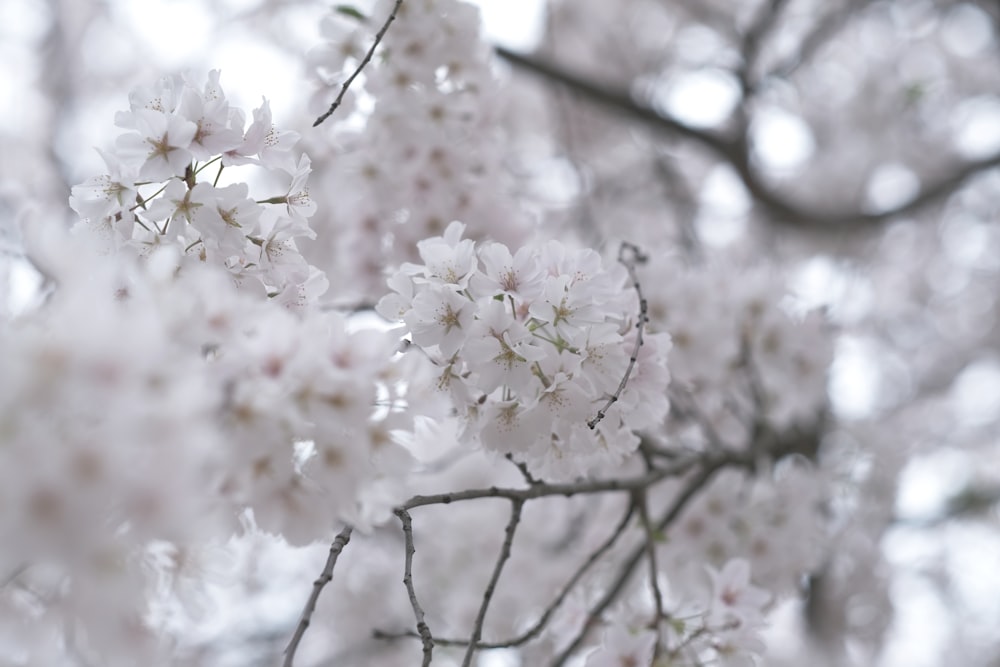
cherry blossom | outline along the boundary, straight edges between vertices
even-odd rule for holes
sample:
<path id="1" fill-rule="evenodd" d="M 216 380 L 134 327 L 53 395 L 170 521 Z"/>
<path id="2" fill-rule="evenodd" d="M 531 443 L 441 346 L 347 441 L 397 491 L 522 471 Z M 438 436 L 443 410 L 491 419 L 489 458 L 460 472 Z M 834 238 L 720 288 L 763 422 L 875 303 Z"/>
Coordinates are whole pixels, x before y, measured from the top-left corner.
<path id="1" fill-rule="evenodd" d="M 324 20 L 308 63 L 323 89 L 314 100 L 347 100 L 323 127 L 306 129 L 299 109 L 279 128 L 266 98 L 249 113 L 229 105 L 218 69 L 205 77 L 169 76 L 134 90 L 114 122 L 123 132 L 102 155 L 106 172 L 71 188 L 74 233 L 35 218 L 25 224 L 27 259 L 44 278 L 38 303 L 0 325 L 0 516 L 0 629 L 0 644 L 25 664 L 207 664 L 242 641 L 201 641 L 195 617 L 221 588 L 255 606 L 271 588 L 300 613 L 298 624 L 280 604 L 245 634 L 282 639 L 286 663 L 475 664 L 487 650 L 505 651 L 523 665 L 753 665 L 767 653 L 763 632 L 781 605 L 802 599 L 806 581 L 870 582 L 872 608 L 885 609 L 888 591 L 872 572 L 889 514 L 868 514 L 844 489 L 890 489 L 903 464 L 873 450 L 870 478 L 838 464 L 828 441 L 852 438 L 828 401 L 827 377 L 838 335 L 827 312 L 799 307 L 787 276 L 766 264 L 661 240 L 658 217 L 596 205 L 598 175 L 579 168 L 573 195 L 547 206 L 526 193 L 517 123 L 544 125 L 534 95 L 509 86 L 480 30 L 478 8 L 458 0 L 379 0 L 363 8 L 339 5 Z M 311 559 L 308 581 L 290 583 L 258 561 L 268 553 Z M 566 126 L 585 153 L 606 139 Z M 624 141 L 606 156 L 617 169 L 634 158 Z M 568 139 L 552 162 L 574 162 Z M 691 161 L 691 181 L 704 180 L 703 166 Z M 576 100 L 552 118 L 577 114 Z M 721 131 L 712 145 L 733 147 Z M 561 221 L 580 218 L 576 234 Z"/>

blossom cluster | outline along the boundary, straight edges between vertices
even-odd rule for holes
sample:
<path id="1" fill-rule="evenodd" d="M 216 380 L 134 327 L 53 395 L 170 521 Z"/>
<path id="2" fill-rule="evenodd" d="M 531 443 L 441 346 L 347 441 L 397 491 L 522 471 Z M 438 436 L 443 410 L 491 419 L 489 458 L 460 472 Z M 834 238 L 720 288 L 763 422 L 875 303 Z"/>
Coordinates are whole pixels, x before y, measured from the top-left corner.
<path id="1" fill-rule="evenodd" d="M 698 578 L 697 592 L 675 597 L 668 592 L 664 608 L 665 618 L 652 629 L 648 620 L 648 611 L 632 606 L 624 606 L 614 614 L 605 627 L 600 646 L 588 656 L 585 667 L 617 667 L 621 665 L 695 665 L 714 664 L 734 667 L 754 664 L 754 657 L 764 650 L 761 634 L 772 595 L 751 583 L 751 567 L 744 559 L 731 559 L 720 570 L 708 565 Z"/>
<path id="2" fill-rule="evenodd" d="M 754 582 L 777 595 L 794 593 L 800 584 L 799 576 L 818 567 L 823 547 L 829 539 L 824 530 L 825 500 L 830 488 L 829 480 L 813 468 L 800 462 L 786 461 L 770 474 L 752 477 L 734 470 L 723 471 L 693 500 L 666 534 L 667 541 L 659 547 L 659 561 L 672 578 L 679 581 L 688 579 L 705 564 L 718 567 L 735 558 L 745 560 L 752 569 Z M 677 492 L 676 486 L 669 484 L 656 492 L 666 498 Z"/>
<path id="3" fill-rule="evenodd" d="M 500 127 L 506 105 L 503 86 L 494 72 L 490 51 L 481 38 L 479 8 L 459 0 L 408 0 L 397 7 L 394 0 L 379 0 L 364 23 L 345 13 L 341 5 L 324 19 L 321 28 L 325 42 L 310 54 L 323 110 L 358 65 L 373 41 L 373 33 L 393 11 L 396 17 L 372 60 L 352 85 L 336 115 L 323 127 L 330 143 L 330 155 L 317 157 L 317 181 L 338 192 L 336 206 L 330 206 L 319 224 L 332 229 L 303 250 L 334 279 L 347 275 L 358 299 L 377 299 L 384 291 L 383 267 L 416 260 L 415 242 L 441 234 L 452 219 L 467 223 L 469 237 L 476 239 L 490 238 L 511 245 L 523 243 L 530 231 L 527 216 L 516 206 L 503 162 L 506 146 Z M 318 152 L 324 141 L 321 135 L 314 144 Z"/>
<path id="4" fill-rule="evenodd" d="M 110 172 L 73 188 L 72 205 L 83 217 L 73 235 L 39 220 L 25 226 L 27 256 L 52 287 L 44 302 L 15 319 L 0 321 L 0 531 L 0 569 L 18 579 L 0 600 L 0 627 L 20 628 L 42 615 L 31 631 L 1 638 L 14 653 L 51 658 L 41 663 L 67 664 L 67 653 L 92 664 L 167 664 L 176 649 L 148 606 L 166 590 L 178 595 L 200 579 L 197 553 L 254 527 L 299 545 L 327 537 L 336 526 L 347 522 L 362 529 L 391 517 L 389 510 L 405 496 L 413 459 L 400 442 L 418 412 L 433 418 L 436 408 L 418 399 L 430 365 L 418 356 L 393 357 L 399 340 L 387 332 L 355 330 L 344 315 L 315 308 L 314 289 L 326 280 L 299 256 L 294 238 L 310 234 L 306 219 L 314 207 L 303 190 L 309 159 L 292 160 L 288 135 L 274 131 L 265 102 L 245 133 L 241 113 L 226 106 L 214 72 L 204 92 L 172 77 L 132 94 L 132 110 L 118 115 L 119 124 L 131 129 L 105 157 Z M 255 202 L 248 197 L 248 185 L 199 181 L 209 162 L 225 169 L 246 163 L 292 177 L 286 194 Z M 72 643 L 51 641 L 69 627 Z"/>
<path id="5" fill-rule="evenodd" d="M 670 361 L 678 412 L 701 426 L 710 424 L 714 445 L 741 448 L 750 442 L 756 419 L 777 432 L 811 426 L 826 405 L 827 374 L 833 355 L 833 335 L 819 312 L 796 314 L 787 305 L 787 291 L 781 277 L 760 268 L 740 269 L 715 265 L 687 268 L 663 261 L 643 269 L 641 279 L 657 286 L 649 295 L 650 330 L 670 333 L 674 346 Z M 687 442 L 690 446 L 704 444 L 704 432 L 699 443 Z"/>
<path id="6" fill-rule="evenodd" d="M 293 150 L 297 135 L 274 128 L 267 100 L 251 116 L 230 106 L 214 70 L 203 87 L 178 76 L 135 91 L 115 121 L 125 132 L 103 156 L 108 172 L 73 188 L 70 204 L 80 217 L 76 235 L 34 230 L 29 258 L 56 287 L 39 309 L 0 326 L 0 535 L 0 572 L 15 572 L 0 600 L 0 627 L 39 627 L 21 636 L 0 629 L 0 643 L 43 664 L 178 664 L 188 656 L 149 600 L 167 595 L 181 600 L 205 578 L 200 553 L 233 537 L 264 530 L 297 547 L 329 538 L 333 529 L 348 524 L 379 553 L 344 560 L 331 602 L 344 618 L 311 636 L 347 652 L 375 626 L 411 627 L 416 594 L 398 587 L 398 535 L 379 526 L 417 492 L 511 488 L 587 476 L 609 478 L 614 498 L 549 490 L 523 511 L 520 495 L 508 520 L 505 506 L 430 500 L 406 540 L 423 542 L 429 520 L 445 553 L 417 557 L 421 589 L 437 591 L 427 611 L 437 638 L 464 635 L 473 616 L 486 636 L 515 636 L 540 623 L 519 649 L 529 665 L 568 649 L 589 667 L 629 664 L 747 664 L 764 649 L 759 635 L 771 604 L 817 563 L 824 481 L 805 466 L 754 476 L 706 467 L 697 488 L 684 448 L 739 456 L 761 431 L 788 432 L 822 413 L 830 340 L 816 316 L 796 319 L 779 306 L 782 288 L 770 274 L 680 271 L 664 260 L 637 276 L 637 255 L 606 265 L 598 252 L 553 240 L 517 249 L 525 228 L 502 188 L 495 84 L 473 6 L 457 0 L 377 1 L 373 16 L 399 12 L 392 30 L 352 93 L 369 104 L 345 104 L 346 121 L 333 127 L 338 154 L 317 159 L 340 202 L 310 252 L 315 204 L 306 186 L 313 163 Z M 327 278 L 303 257 L 325 243 L 336 248 L 335 272 L 357 279 L 336 292 L 384 293 L 385 265 L 398 266 L 376 312 L 402 326 L 392 331 L 355 330 L 348 316 L 316 307 Z M 341 4 L 322 27 L 330 44 L 312 55 L 326 83 L 338 83 L 363 60 L 370 37 L 354 23 L 361 13 Z M 502 591 L 469 595 L 509 558 Z M 483 558 L 503 521 L 510 521 L 498 565 Z M 387 646 L 382 664 L 413 664 L 405 646 Z M 664 424 L 672 400 L 682 424 L 696 424 L 698 437 Z M 560 592 L 572 562 L 586 559 L 570 593 Z M 463 455 L 440 457 L 440 437 L 466 446 Z M 635 552 L 649 561 L 649 578 L 631 576 Z M 517 466 L 494 466 L 496 455 L 507 455 Z M 458 649 L 441 640 L 439 656 Z M 621 526 L 609 542 L 605 527 Z"/>
<path id="7" fill-rule="evenodd" d="M 312 167 L 308 155 L 294 156 L 297 133 L 275 129 L 267 99 L 255 111 L 248 127 L 244 111 L 230 106 L 221 87 L 219 71 L 211 71 L 203 88 L 182 77 L 165 77 L 152 86 L 138 88 L 130 94 L 130 109 L 117 113 L 116 124 L 127 131 L 118 137 L 113 150 L 100 152 L 109 171 L 73 187 L 69 205 L 81 216 L 80 230 L 100 238 L 107 251 L 147 255 L 155 248 L 170 244 L 181 250 L 188 263 L 199 261 L 225 267 L 235 281 L 296 308 L 326 291 L 326 278 L 305 261 L 295 241 L 316 236 L 307 219 L 317 210 L 306 185 Z M 222 185 L 235 166 L 256 166 L 275 185 L 268 197 L 251 198 L 248 182 L 235 181 Z"/>
<path id="8" fill-rule="evenodd" d="M 496 241 L 479 246 L 462 236 L 466 226 L 453 221 L 443 235 L 417 243 L 422 264 L 405 263 L 389 282 L 394 291 L 378 302 L 377 311 L 389 319 L 403 322 L 413 344 L 424 350 L 440 370 L 438 388 L 447 391 L 463 423 L 465 438 L 480 441 L 488 450 L 516 455 L 534 469 L 554 478 L 584 474 L 599 464 L 618 463 L 638 446 L 637 430 L 659 425 L 666 415 L 668 374 L 665 359 L 670 339 L 662 334 L 641 337 L 640 320 L 643 316 L 622 265 L 604 268 L 599 254 L 589 249 L 575 250 L 553 240 L 537 251 L 527 247 L 513 252 Z M 613 399 L 602 420 L 593 419 Z M 628 372 L 630 377 L 622 392 L 619 385 Z"/>

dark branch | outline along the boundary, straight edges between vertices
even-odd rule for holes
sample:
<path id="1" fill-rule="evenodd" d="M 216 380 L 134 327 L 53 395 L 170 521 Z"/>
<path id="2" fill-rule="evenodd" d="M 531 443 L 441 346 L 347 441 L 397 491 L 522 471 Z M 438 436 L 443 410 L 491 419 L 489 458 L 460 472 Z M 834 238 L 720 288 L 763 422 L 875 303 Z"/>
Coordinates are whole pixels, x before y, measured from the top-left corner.
<path id="1" fill-rule="evenodd" d="M 511 516 L 505 531 L 505 537 L 495 566 L 489 582 L 485 590 L 482 603 L 478 612 L 471 637 L 461 667 L 470 667 L 472 659 L 478 647 L 478 643 L 482 636 L 482 630 L 488 608 L 503 568 L 509 558 L 516 529 L 519 523 L 523 506 L 523 501 L 513 501 L 511 511 Z"/>
<path id="2" fill-rule="evenodd" d="M 574 639 L 554 661 L 551 667 L 562 667 L 581 646 L 593 625 L 622 592 L 638 564 L 646 553 L 647 546 L 645 539 L 643 544 L 633 550 L 620 569 L 616 578 L 599 601 L 592 607 L 580 631 Z M 705 467 L 693 478 L 675 499 L 670 508 L 656 525 L 656 531 L 662 532 L 673 523 L 690 501 L 711 479 L 726 464 L 719 464 Z"/>
<path id="3" fill-rule="evenodd" d="M 587 572 L 596 563 L 613 547 L 624 532 L 634 512 L 634 504 L 630 503 L 626 512 L 610 536 L 587 558 L 570 578 L 532 627 L 516 637 L 505 641 L 495 642 L 478 642 L 477 649 L 492 649 L 511 648 L 523 645 L 540 635 L 547 625 L 553 613 L 557 610 Z M 419 638 L 417 634 L 410 631 L 398 634 L 393 634 L 377 631 L 374 635 L 378 638 L 392 639 L 403 637 Z M 435 643 L 444 646 L 468 646 L 468 640 L 435 638 Z"/>
<path id="4" fill-rule="evenodd" d="M 825 211 L 809 209 L 771 189 L 753 169 L 745 136 L 729 137 L 714 132 L 697 129 L 660 113 L 633 98 L 628 92 L 604 86 L 576 75 L 558 66 L 496 46 L 497 54 L 518 68 L 534 73 L 550 82 L 562 85 L 590 101 L 617 111 L 676 137 L 689 140 L 701 146 L 733 167 L 744 186 L 757 203 L 772 217 L 772 222 L 813 231 L 837 233 L 864 229 L 916 211 L 949 195 L 972 176 L 992 167 L 1000 166 L 1000 154 L 951 166 L 950 173 L 924 186 L 916 197 L 899 206 L 878 212 L 852 211 Z"/>
<path id="5" fill-rule="evenodd" d="M 299 644 L 309 626 L 320 595 L 323 589 L 332 579 L 333 571 L 340 554 L 349 541 L 352 533 L 352 527 L 348 526 L 343 529 L 332 542 L 326 563 L 321 574 L 314 582 L 312 592 L 305 606 L 295 631 L 285 651 L 284 667 L 291 667 Z"/>
<path id="6" fill-rule="evenodd" d="M 313 123 L 313 127 L 318 126 L 333 114 L 340 105 L 350 86 L 359 75 L 364 68 L 371 60 L 376 49 L 386 33 L 390 25 L 395 19 L 403 0 L 396 0 L 392 10 L 383 24 L 376 34 L 373 42 L 369 49 L 355 70 L 341 86 L 341 88 L 336 98 L 327 111 L 318 117 Z"/>
<path id="7" fill-rule="evenodd" d="M 648 498 L 646 492 L 642 490 L 634 493 L 634 505 L 638 508 L 643 528 L 646 534 L 645 545 L 646 555 L 649 566 L 649 578 L 654 600 L 655 617 L 652 619 L 651 628 L 656 629 L 659 625 L 659 621 L 664 617 L 663 600 L 661 591 L 659 586 L 658 575 L 659 570 L 656 557 L 656 544 L 658 531 L 653 527 L 648 508 Z"/>
<path id="8" fill-rule="evenodd" d="M 612 492 L 629 492 L 648 487 L 665 478 L 680 475 L 701 463 L 709 465 L 718 458 L 733 462 L 745 456 L 744 452 L 733 452 L 689 457 L 664 468 L 657 468 L 644 475 L 638 477 L 566 483 L 541 483 L 522 489 L 494 487 L 431 495 L 417 495 L 406 501 L 401 507 L 406 510 L 429 505 L 448 504 L 456 502 L 486 498 L 503 498 L 514 501 L 525 501 L 537 498 L 556 496 L 570 497 L 575 495 Z"/>
<path id="9" fill-rule="evenodd" d="M 422 641 L 423 651 L 422 667 L 427 667 L 431 664 L 434 641 L 433 637 L 424 617 L 424 612 L 417 599 L 412 576 L 412 561 L 415 551 L 411 517 L 405 509 L 397 509 L 395 513 L 401 521 L 404 533 L 405 547 L 405 561 L 403 582 L 407 590 L 410 602 L 416 621 L 417 632 Z"/>

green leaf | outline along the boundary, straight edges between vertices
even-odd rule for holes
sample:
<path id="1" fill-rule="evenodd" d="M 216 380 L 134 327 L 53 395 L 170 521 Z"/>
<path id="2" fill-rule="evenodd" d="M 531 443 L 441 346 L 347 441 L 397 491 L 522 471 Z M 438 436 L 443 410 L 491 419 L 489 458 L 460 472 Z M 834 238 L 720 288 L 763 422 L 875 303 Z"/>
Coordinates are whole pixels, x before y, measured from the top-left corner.
<path id="1" fill-rule="evenodd" d="M 334 7 L 334 11 L 341 14 L 355 19 L 360 22 L 367 22 L 367 17 L 355 7 L 351 5 L 340 4 Z"/>

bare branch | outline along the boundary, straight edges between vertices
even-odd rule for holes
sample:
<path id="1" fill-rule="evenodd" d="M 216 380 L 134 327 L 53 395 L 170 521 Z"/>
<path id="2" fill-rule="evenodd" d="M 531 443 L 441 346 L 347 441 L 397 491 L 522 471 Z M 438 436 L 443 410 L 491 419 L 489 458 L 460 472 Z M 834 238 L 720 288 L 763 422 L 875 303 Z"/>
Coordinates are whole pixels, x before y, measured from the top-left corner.
<path id="1" fill-rule="evenodd" d="M 580 631 L 574 639 L 554 661 L 551 667 L 562 667 L 581 646 L 594 623 L 623 591 L 627 582 L 648 548 L 644 540 L 644 544 L 635 549 L 624 562 L 615 580 L 608 588 L 603 596 L 591 609 Z M 690 501 L 711 479 L 725 464 L 707 466 L 700 471 L 677 496 L 670 508 L 656 525 L 656 530 L 662 532 L 675 520 Z"/>
<path id="2" fill-rule="evenodd" d="M 794 443 L 778 440 L 768 439 L 759 443 L 753 443 L 744 450 L 724 449 L 695 454 L 680 458 L 668 466 L 653 469 L 646 474 L 638 477 L 561 483 L 542 483 L 526 488 L 515 489 L 494 486 L 483 489 L 475 489 L 431 495 L 415 495 L 400 506 L 397 510 L 407 510 L 430 505 L 446 505 L 455 502 L 489 498 L 503 498 L 513 501 L 525 501 L 543 497 L 560 496 L 568 497 L 609 492 L 631 492 L 649 487 L 666 478 L 682 475 L 695 468 L 714 471 L 722 467 L 730 466 L 754 468 L 762 455 L 768 455 L 776 460 L 791 453 L 801 453 Z"/>
<path id="3" fill-rule="evenodd" d="M 691 456 L 666 467 L 655 469 L 639 477 L 565 483 L 542 483 L 526 488 L 519 489 L 494 487 L 431 495 L 419 495 L 411 497 L 400 507 L 407 510 L 422 506 L 433 505 L 486 498 L 503 498 L 522 501 L 551 496 L 561 496 L 570 497 L 576 495 L 611 492 L 625 492 L 647 487 L 665 478 L 680 475 L 701 463 L 710 464 L 718 458 L 734 463 L 745 454 L 738 452 L 730 452 Z"/>
<path id="4" fill-rule="evenodd" d="M 408 592 L 410 603 L 415 615 L 417 631 L 421 639 L 423 647 L 423 656 L 422 667 L 428 667 L 431 663 L 434 644 L 434 639 L 424 617 L 424 612 L 417 599 L 412 577 L 412 561 L 415 550 L 413 538 L 412 521 L 408 512 L 404 509 L 398 509 L 394 512 L 401 520 L 404 534 L 405 546 L 405 562 L 403 582 Z"/>
<path id="5" fill-rule="evenodd" d="M 313 123 L 313 127 L 318 126 L 333 114 L 340 105 L 350 86 L 364 68 L 371 60 L 376 49 L 386 33 L 390 25 L 395 19 L 403 0 L 396 0 L 392 10 L 383 24 L 376 34 L 373 42 L 369 49 L 355 70 L 341 86 L 341 88 L 336 98 L 327 111 L 318 117 Z"/>
<path id="6" fill-rule="evenodd" d="M 555 666 L 563 665 L 584 641 L 587 630 L 624 590 L 624 586 L 644 556 L 650 559 L 651 569 L 655 569 L 655 556 L 649 553 L 657 533 L 662 532 L 673 522 L 688 503 L 720 469 L 727 467 L 754 468 L 764 452 L 776 459 L 799 451 L 796 443 L 770 438 L 761 443 L 742 450 L 718 450 L 680 458 L 669 467 L 652 469 L 648 474 L 635 478 L 561 484 L 540 483 L 524 490 L 494 487 L 428 496 L 414 496 L 396 511 L 397 516 L 404 517 L 404 530 L 407 534 L 407 552 L 412 557 L 412 532 L 408 510 L 417 507 L 483 498 L 503 498 L 522 504 L 531 499 L 559 495 L 568 497 L 577 494 L 628 491 L 633 492 L 633 502 L 612 535 L 582 564 L 532 627 L 513 639 L 496 642 L 481 642 L 475 632 L 473 639 L 431 639 L 430 632 L 422 622 L 423 612 L 418 613 L 418 632 L 408 631 L 397 633 L 375 630 L 373 634 L 377 639 L 422 638 L 427 654 L 428 645 L 461 646 L 483 649 L 512 648 L 528 642 L 540 634 L 555 611 L 587 572 L 620 538 L 638 504 L 635 494 L 640 494 L 660 480 L 698 469 L 697 474 L 687 483 L 660 520 L 653 526 L 647 513 L 645 517 L 646 539 L 621 565 L 618 575 L 603 597 L 590 611 L 584 627 L 574 641 L 557 659 Z M 490 584 L 492 590 L 507 559 L 517 521 L 513 513 L 506 539 Z M 416 602 L 408 565 L 407 578 L 412 604 Z M 654 582 L 654 594 L 662 600 L 658 585 Z"/>
<path id="7" fill-rule="evenodd" d="M 483 600 L 476 618 L 472 634 L 470 638 L 467 650 L 462 663 L 462 667 L 470 667 L 472 659 L 478 647 L 478 643 L 481 638 L 483 626 L 487 610 L 503 568 L 509 558 L 512 544 L 516 529 L 519 523 L 523 506 L 523 501 L 513 501 L 510 519 L 505 530 L 505 537 L 495 566 L 489 582 L 484 592 Z"/>
<path id="8" fill-rule="evenodd" d="M 333 571 L 340 554 L 349 541 L 352 533 L 352 526 L 347 526 L 337 535 L 331 545 L 326 563 L 321 574 L 314 582 L 312 592 L 305 606 L 295 631 L 285 651 L 284 667 L 291 667 L 299 644 L 311 622 L 311 618 L 315 610 L 318 599 L 323 589 L 332 579 Z"/>
<path id="9" fill-rule="evenodd" d="M 512 453 L 506 453 L 505 458 L 516 466 L 521 473 L 525 480 L 530 485 L 537 485 L 543 483 L 533 476 L 524 462 L 515 460 Z"/>
<path id="10" fill-rule="evenodd" d="M 485 649 L 513 648 L 525 644 L 538 636 L 543 631 L 552 615 L 557 610 L 590 568 L 600 560 L 614 545 L 625 531 L 633 514 L 635 507 L 633 503 L 629 503 L 627 510 L 612 533 L 577 569 L 553 600 L 546 608 L 534 625 L 520 635 L 509 640 L 496 642 L 479 642 L 476 648 Z M 470 643 L 464 639 L 446 639 L 436 638 L 435 643 L 444 646 L 466 646 Z M 404 637 L 419 637 L 411 631 L 399 634 L 392 634 L 376 631 L 375 636 L 388 639 Z"/>
<path id="11" fill-rule="evenodd" d="M 658 583 L 658 569 L 656 555 L 656 540 L 657 532 L 653 526 L 649 515 L 647 494 L 644 489 L 634 493 L 634 505 L 638 508 L 643 527 L 646 534 L 645 545 L 646 555 L 649 565 L 649 578 L 654 598 L 655 615 L 651 627 L 655 629 L 664 615 L 662 594 Z"/>

